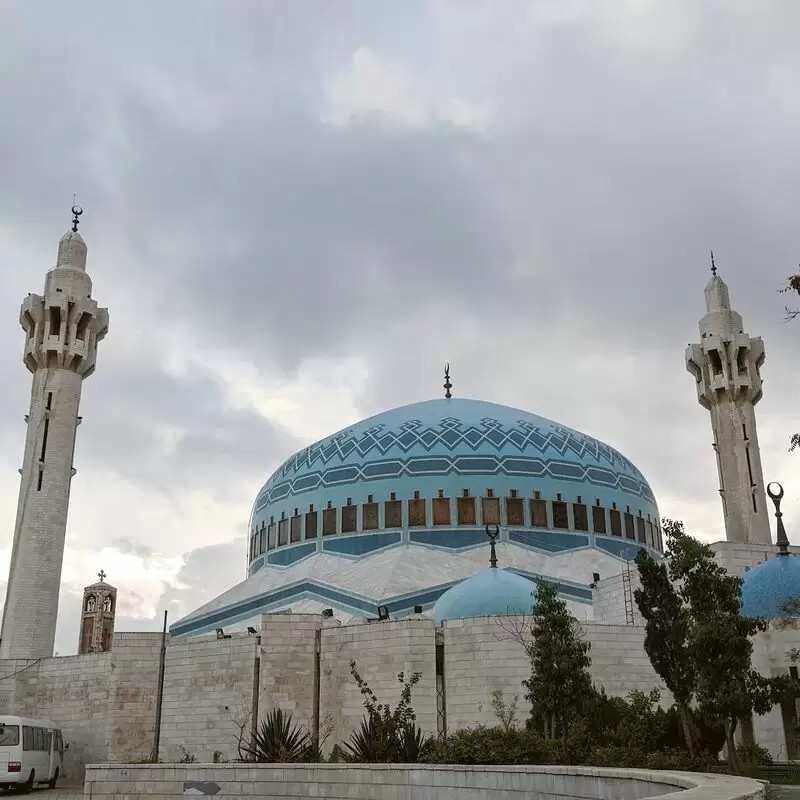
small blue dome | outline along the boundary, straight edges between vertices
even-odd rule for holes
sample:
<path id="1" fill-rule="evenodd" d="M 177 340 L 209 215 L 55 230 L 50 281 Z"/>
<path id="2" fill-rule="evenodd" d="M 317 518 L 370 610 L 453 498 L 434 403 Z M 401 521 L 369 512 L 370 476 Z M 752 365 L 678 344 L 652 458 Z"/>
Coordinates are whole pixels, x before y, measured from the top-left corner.
<path id="1" fill-rule="evenodd" d="M 537 588 L 534 582 L 515 573 L 497 568 L 489 568 L 458 583 L 443 594 L 434 605 L 435 625 L 440 625 L 443 620 L 461 619 L 481 616 L 530 613 L 537 596 Z"/>
<path id="2" fill-rule="evenodd" d="M 785 611 L 787 601 L 800 600 L 800 559 L 792 555 L 774 557 L 747 571 L 743 577 L 742 594 L 742 614 L 747 617 L 769 619 L 786 618 L 800 615 Z"/>

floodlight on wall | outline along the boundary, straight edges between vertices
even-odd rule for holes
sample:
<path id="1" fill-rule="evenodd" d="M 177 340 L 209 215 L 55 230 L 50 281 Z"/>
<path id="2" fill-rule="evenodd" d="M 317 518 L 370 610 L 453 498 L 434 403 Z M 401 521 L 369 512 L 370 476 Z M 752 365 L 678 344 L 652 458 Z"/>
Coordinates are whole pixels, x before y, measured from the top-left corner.
<path id="1" fill-rule="evenodd" d="M 232 638 L 230 634 L 225 634 L 224 629 L 220 628 L 216 628 L 216 636 L 218 640 L 223 640 Z"/>
<path id="2" fill-rule="evenodd" d="M 247 631 L 250 636 L 255 636 L 256 634 L 256 629 L 251 626 L 247 626 Z"/>
<path id="3" fill-rule="evenodd" d="M 600 574 L 594 571 L 593 576 L 593 582 L 596 584 L 600 582 Z"/>
<path id="4" fill-rule="evenodd" d="M 325 608 L 327 609 L 323 609 L 321 613 L 322 617 L 327 618 L 333 617 L 333 610 L 330 608 Z"/>
<path id="5" fill-rule="evenodd" d="M 423 606 L 421 605 L 415 605 L 414 608 L 414 613 L 417 614 L 421 614 L 423 611 Z"/>
<path id="6" fill-rule="evenodd" d="M 382 605 L 378 607 L 378 619 L 381 621 L 385 621 L 389 619 L 389 611 L 388 606 Z"/>

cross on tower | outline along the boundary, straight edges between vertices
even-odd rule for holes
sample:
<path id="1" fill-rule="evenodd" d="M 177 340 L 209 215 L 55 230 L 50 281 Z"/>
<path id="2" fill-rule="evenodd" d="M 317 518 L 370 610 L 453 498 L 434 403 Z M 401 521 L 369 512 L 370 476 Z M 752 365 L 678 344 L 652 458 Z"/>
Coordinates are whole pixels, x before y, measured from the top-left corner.
<path id="1" fill-rule="evenodd" d="M 105 577 L 107 577 L 106 573 L 101 568 L 101 570 L 98 574 L 101 583 L 104 582 Z"/>

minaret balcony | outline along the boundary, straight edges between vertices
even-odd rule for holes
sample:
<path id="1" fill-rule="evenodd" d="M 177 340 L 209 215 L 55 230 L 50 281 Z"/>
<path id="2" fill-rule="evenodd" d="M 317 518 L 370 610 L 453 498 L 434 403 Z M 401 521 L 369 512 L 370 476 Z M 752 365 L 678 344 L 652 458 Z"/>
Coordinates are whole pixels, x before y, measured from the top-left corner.
<path id="1" fill-rule="evenodd" d="M 69 350 L 70 355 L 74 356 L 85 357 L 87 353 L 87 345 L 86 341 L 80 340 L 75 340 L 70 343 Z"/>

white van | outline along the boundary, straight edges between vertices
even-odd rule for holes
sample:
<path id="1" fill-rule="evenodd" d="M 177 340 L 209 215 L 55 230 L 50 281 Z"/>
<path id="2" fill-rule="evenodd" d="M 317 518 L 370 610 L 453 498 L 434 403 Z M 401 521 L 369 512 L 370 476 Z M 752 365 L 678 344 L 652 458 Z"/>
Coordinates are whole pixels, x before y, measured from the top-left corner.
<path id="1" fill-rule="evenodd" d="M 0 788 L 15 788 L 23 792 L 28 792 L 36 785 L 44 784 L 51 788 L 55 788 L 57 779 L 64 774 L 63 761 L 65 746 L 61 730 L 50 721 L 0 715 Z"/>

